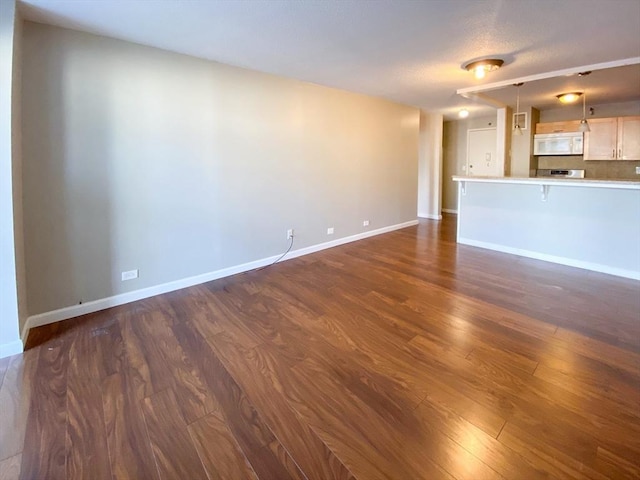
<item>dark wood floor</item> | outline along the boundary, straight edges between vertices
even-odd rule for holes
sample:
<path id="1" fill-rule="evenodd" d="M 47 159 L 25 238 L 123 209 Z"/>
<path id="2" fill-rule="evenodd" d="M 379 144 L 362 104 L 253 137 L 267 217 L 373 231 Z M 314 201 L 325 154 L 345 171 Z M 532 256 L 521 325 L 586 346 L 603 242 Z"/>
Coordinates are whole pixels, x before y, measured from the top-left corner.
<path id="1" fill-rule="evenodd" d="M 262 271 L 240 275 L 33 330 L 26 353 L 0 362 L 0 479 L 349 479 L 640 479 L 640 282 L 633 281 L 455 244 L 455 219 L 448 217 L 441 222 L 423 221 L 420 225 L 292 260 Z"/>

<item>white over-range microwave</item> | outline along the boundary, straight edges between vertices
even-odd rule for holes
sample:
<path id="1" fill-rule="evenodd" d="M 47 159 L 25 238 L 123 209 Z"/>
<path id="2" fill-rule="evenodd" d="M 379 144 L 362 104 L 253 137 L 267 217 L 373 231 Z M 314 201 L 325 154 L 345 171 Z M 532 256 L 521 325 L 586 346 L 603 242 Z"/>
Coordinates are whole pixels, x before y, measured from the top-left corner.
<path id="1" fill-rule="evenodd" d="M 583 155 L 583 132 L 568 132 L 566 133 L 538 134 L 534 135 L 534 155 Z"/>

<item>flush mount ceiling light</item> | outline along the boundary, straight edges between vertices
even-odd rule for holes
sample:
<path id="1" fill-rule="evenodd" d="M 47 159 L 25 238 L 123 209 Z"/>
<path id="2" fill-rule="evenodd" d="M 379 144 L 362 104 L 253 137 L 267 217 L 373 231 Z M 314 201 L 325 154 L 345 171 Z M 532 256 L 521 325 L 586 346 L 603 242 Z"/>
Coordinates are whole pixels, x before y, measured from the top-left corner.
<path id="1" fill-rule="evenodd" d="M 572 103 L 577 101 L 580 97 L 582 94 L 582 92 L 566 92 L 568 93 L 564 93 L 556 95 L 556 97 L 561 103 L 566 104 Z"/>
<path id="2" fill-rule="evenodd" d="M 463 66 L 464 69 L 471 72 L 474 72 L 474 74 L 477 79 L 481 79 L 485 77 L 486 73 L 492 71 L 499 69 L 505 62 L 501 59 L 490 58 L 488 59 L 484 59 L 471 62 Z"/>
<path id="3" fill-rule="evenodd" d="M 458 116 L 461 118 L 467 118 L 469 115 L 469 111 L 466 109 L 462 109 L 458 112 Z"/>

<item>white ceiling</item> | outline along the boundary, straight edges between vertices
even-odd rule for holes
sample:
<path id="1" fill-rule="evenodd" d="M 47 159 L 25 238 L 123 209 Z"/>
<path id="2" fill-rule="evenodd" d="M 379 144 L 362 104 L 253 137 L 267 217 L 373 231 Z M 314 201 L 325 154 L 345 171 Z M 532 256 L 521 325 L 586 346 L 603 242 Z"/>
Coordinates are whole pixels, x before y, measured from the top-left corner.
<path id="1" fill-rule="evenodd" d="M 490 108 L 457 95 L 457 89 L 573 67 L 640 56 L 640 0 L 256 0 L 21 0 L 21 10 L 25 19 L 103 35 L 243 67 L 384 98 L 442 113 L 450 119 L 461 107 L 467 107 L 473 114 L 490 112 Z M 479 81 L 460 67 L 468 61 L 487 56 L 505 59 L 504 67 Z M 640 98 L 640 81 L 626 90 L 636 90 L 636 98 Z"/>

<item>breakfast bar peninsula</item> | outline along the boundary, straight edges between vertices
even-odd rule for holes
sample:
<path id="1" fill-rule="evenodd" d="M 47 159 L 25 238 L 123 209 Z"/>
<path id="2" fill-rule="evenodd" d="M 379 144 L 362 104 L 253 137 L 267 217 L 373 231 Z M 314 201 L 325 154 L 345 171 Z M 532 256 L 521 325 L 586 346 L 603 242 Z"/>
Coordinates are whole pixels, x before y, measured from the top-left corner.
<path id="1" fill-rule="evenodd" d="M 458 220 L 457 239 L 458 243 L 480 247 L 640 280 L 640 181 L 617 180 L 495 177 L 454 176 L 453 180 L 458 182 Z"/>

